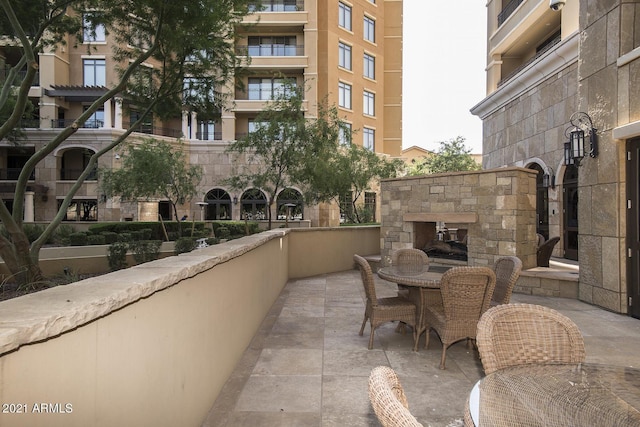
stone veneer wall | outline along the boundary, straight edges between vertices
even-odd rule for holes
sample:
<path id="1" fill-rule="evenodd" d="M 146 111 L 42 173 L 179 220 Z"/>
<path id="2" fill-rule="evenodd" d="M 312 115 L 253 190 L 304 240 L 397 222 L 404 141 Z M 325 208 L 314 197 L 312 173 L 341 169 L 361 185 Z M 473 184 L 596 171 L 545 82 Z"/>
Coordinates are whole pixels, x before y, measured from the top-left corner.
<path id="1" fill-rule="evenodd" d="M 441 174 L 383 180 L 381 184 L 381 252 L 383 264 L 388 264 L 391 252 L 397 249 L 414 247 L 414 223 L 442 221 L 466 225 L 468 230 L 468 265 L 492 266 L 499 256 L 518 256 L 523 262 L 523 268 L 536 267 L 536 173 L 532 170 L 515 167 L 509 167 L 482 171 Z"/>

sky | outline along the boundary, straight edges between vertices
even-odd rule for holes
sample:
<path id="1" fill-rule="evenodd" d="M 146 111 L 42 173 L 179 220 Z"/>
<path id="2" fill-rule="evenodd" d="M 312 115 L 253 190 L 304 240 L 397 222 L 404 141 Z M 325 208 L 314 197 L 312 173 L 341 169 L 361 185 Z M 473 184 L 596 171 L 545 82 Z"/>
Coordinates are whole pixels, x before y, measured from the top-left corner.
<path id="1" fill-rule="evenodd" d="M 475 155 L 482 152 L 482 121 L 470 113 L 470 109 L 484 99 L 486 92 L 486 0 L 404 0 L 403 23 L 403 149 L 416 146 L 437 152 L 439 142 L 454 139 L 459 136 L 465 137 L 465 146 Z"/>

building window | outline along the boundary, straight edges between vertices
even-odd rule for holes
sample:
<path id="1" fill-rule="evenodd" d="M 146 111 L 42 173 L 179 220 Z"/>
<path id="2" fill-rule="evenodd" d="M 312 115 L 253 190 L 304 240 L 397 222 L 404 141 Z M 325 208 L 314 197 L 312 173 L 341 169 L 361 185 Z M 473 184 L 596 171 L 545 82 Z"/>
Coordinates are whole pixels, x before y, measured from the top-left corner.
<path id="1" fill-rule="evenodd" d="M 215 125 L 215 121 L 209 120 L 198 120 L 197 123 L 196 139 L 201 140 L 220 140 L 221 136 L 220 132 L 216 132 Z"/>
<path id="2" fill-rule="evenodd" d="M 339 5 L 339 26 L 347 30 L 352 31 L 352 11 L 351 7 L 345 4 L 340 2 Z"/>
<path id="3" fill-rule="evenodd" d="M 375 43 L 375 22 L 374 20 L 370 18 L 365 16 L 364 19 L 364 39 L 373 43 Z"/>
<path id="4" fill-rule="evenodd" d="M 372 79 L 375 79 L 375 57 L 366 53 L 364 55 L 363 73 L 364 77 Z"/>
<path id="5" fill-rule="evenodd" d="M 350 145 L 352 142 L 352 125 L 349 123 L 345 123 L 343 122 L 340 127 L 339 132 L 338 139 L 340 144 L 343 145 Z"/>
<path id="6" fill-rule="evenodd" d="M 132 125 L 142 118 L 138 127 L 134 130 L 137 132 L 149 134 L 153 134 L 153 117 L 152 113 L 148 113 L 143 119 L 141 111 L 131 110 L 130 113 L 130 125 Z"/>
<path id="7" fill-rule="evenodd" d="M 63 221 L 97 221 L 97 200 L 72 200 L 72 201 L 66 211 Z M 58 200 L 58 209 L 62 204 L 63 200 Z"/>
<path id="8" fill-rule="evenodd" d="M 375 151 L 375 130 L 370 128 L 365 127 L 363 130 L 363 147 L 371 151 Z"/>
<path id="9" fill-rule="evenodd" d="M 104 107 L 100 107 L 86 120 L 83 126 L 85 128 L 100 128 L 105 126 L 104 117 Z M 88 106 L 84 106 L 84 111 L 88 110 Z"/>
<path id="10" fill-rule="evenodd" d="M 249 56 L 297 56 L 297 40 L 296 36 L 263 36 L 252 36 L 248 38 L 248 52 Z"/>
<path id="11" fill-rule="evenodd" d="M 364 214 L 365 218 L 364 217 L 364 222 L 376 222 L 376 193 L 372 192 L 365 192 L 365 200 L 364 204 L 365 210 Z"/>
<path id="12" fill-rule="evenodd" d="M 84 75 L 84 86 L 106 86 L 106 64 L 104 59 L 83 59 Z"/>
<path id="13" fill-rule="evenodd" d="M 268 127 L 269 123 L 270 122 L 262 121 L 258 121 L 253 119 L 249 119 L 248 126 L 248 133 L 253 133 L 262 128 L 264 128 Z"/>
<path id="14" fill-rule="evenodd" d="M 294 93 L 293 89 L 295 86 L 295 80 L 284 78 L 249 78 L 248 83 L 248 100 L 269 100 L 278 98 L 283 96 L 288 97 Z"/>
<path id="15" fill-rule="evenodd" d="M 264 0 L 258 5 L 253 4 L 249 5 L 249 11 L 254 12 L 288 12 L 300 10 L 299 9 L 296 4 L 297 0 Z"/>
<path id="16" fill-rule="evenodd" d="M 83 42 L 87 43 L 92 42 L 106 42 L 106 35 L 105 28 L 104 24 L 95 24 L 91 23 L 91 16 L 84 14 L 83 17 Z"/>
<path id="17" fill-rule="evenodd" d="M 339 106 L 344 108 L 351 109 L 352 107 L 351 89 L 352 89 L 351 85 L 347 84 L 348 83 L 339 82 L 339 98 L 338 102 Z"/>
<path id="18" fill-rule="evenodd" d="M 339 66 L 348 70 L 352 70 L 352 51 L 351 46 L 341 42 L 339 44 Z"/>
<path id="19" fill-rule="evenodd" d="M 364 91 L 363 96 L 363 114 L 371 116 L 375 116 L 375 94 L 371 92 L 368 91 Z"/>

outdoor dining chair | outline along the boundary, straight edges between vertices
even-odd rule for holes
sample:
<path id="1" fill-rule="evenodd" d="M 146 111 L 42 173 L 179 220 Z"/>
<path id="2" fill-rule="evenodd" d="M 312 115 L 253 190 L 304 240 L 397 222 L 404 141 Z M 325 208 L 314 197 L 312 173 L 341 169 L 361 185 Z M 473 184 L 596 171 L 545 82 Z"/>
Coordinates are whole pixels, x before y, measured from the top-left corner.
<path id="1" fill-rule="evenodd" d="M 414 342 L 416 337 L 416 306 L 412 302 L 400 297 L 377 298 L 373 274 L 369 263 L 361 256 L 355 254 L 353 258 L 360 271 L 363 284 L 367 300 L 364 318 L 359 334 L 362 337 L 367 320 L 369 320 L 371 329 L 368 348 L 373 349 L 374 334 L 375 329 L 386 322 L 399 321 L 412 326 L 414 331 Z"/>
<path id="2" fill-rule="evenodd" d="M 513 289 L 520 275 L 522 268 L 522 262 L 518 257 L 512 256 L 498 258 L 494 265 L 494 271 L 496 275 L 496 283 L 491 302 L 491 306 L 509 303 Z"/>
<path id="3" fill-rule="evenodd" d="M 489 267 L 456 267 L 444 272 L 441 281 L 441 288 L 442 304 L 428 304 L 425 311 L 426 335 L 425 347 L 428 347 L 430 329 L 434 329 L 439 336 L 443 346 L 441 360 L 440 369 L 445 369 L 446 352 L 449 345 L 464 339 L 475 339 L 478 321 L 483 313 L 489 308 L 496 281 L 495 273 Z"/>
<path id="4" fill-rule="evenodd" d="M 487 375 L 499 369 L 511 366 L 527 364 L 572 363 L 584 362 L 586 356 L 583 336 L 577 326 L 572 320 L 555 310 L 542 306 L 530 304 L 507 304 L 491 308 L 483 315 L 478 323 L 477 345 L 484 370 Z"/>
<path id="5" fill-rule="evenodd" d="M 418 427 L 422 426 L 410 412 L 408 408 L 408 403 L 403 389 L 400 383 L 396 373 L 392 368 L 385 366 L 378 366 L 373 369 L 369 377 L 368 389 L 370 402 L 379 421 L 383 427 Z"/>
<path id="6" fill-rule="evenodd" d="M 402 248 L 392 252 L 391 257 L 391 262 L 392 266 L 396 266 L 405 269 L 409 272 L 413 271 L 418 272 L 429 269 L 429 258 L 427 254 L 420 249 L 414 248 Z M 408 289 L 402 285 L 398 285 L 398 295 L 404 298 L 408 298 Z"/>

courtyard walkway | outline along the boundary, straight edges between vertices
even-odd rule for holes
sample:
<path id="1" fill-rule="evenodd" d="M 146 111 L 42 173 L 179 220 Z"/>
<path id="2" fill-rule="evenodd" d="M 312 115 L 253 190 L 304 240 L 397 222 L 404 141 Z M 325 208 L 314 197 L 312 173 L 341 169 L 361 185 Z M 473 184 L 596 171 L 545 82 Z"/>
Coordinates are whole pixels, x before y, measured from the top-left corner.
<path id="1" fill-rule="evenodd" d="M 395 324 L 388 324 L 376 330 L 374 349 L 368 350 L 369 325 L 361 338 L 358 334 L 363 317 L 365 297 L 358 270 L 353 270 L 289 282 L 274 305 L 213 406 L 202 427 L 234 426 L 380 426 L 368 401 L 367 387 L 369 372 L 377 365 L 387 365 L 396 370 L 407 395 L 411 411 L 424 426 L 460 426 L 466 398 L 474 383 L 484 375 L 476 352 L 468 350 L 464 341 L 453 345 L 447 352 L 447 370 L 438 369 L 441 352 L 440 340 L 432 332 L 429 349 L 412 352 L 412 335 L 395 333 Z M 587 361 L 640 367 L 640 320 L 606 311 L 572 299 L 538 297 L 514 294 L 511 301 L 539 304 L 559 310 L 577 323 L 585 338 Z M 376 277 L 379 297 L 396 295 L 397 286 Z"/>

